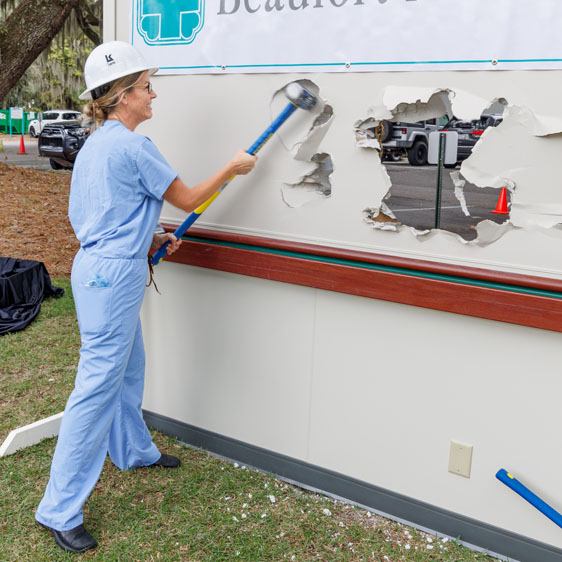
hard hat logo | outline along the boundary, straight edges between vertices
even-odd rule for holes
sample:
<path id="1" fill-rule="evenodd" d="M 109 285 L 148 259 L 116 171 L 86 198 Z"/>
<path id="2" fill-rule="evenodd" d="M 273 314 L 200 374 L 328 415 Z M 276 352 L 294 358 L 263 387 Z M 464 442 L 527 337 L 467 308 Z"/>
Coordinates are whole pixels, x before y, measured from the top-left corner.
<path id="1" fill-rule="evenodd" d="M 100 45 L 91 52 L 86 61 L 84 72 L 87 89 L 78 97 L 83 100 L 87 100 L 92 99 L 91 92 L 120 78 L 139 72 L 147 71 L 150 75 L 155 73 L 159 69 L 149 65 L 142 55 L 130 44 L 122 41 L 111 41 Z"/>
<path id="2" fill-rule="evenodd" d="M 205 0 L 175 0 L 171 2 L 167 0 L 137 0 L 137 30 L 146 43 L 150 45 L 169 45 L 188 44 L 193 42 L 204 24 L 204 12 Z"/>

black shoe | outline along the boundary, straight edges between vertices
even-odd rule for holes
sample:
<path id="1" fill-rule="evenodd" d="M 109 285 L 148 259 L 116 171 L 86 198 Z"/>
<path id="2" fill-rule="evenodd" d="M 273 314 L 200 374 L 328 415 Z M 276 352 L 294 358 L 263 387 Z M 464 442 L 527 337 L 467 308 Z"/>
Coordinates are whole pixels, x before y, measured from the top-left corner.
<path id="1" fill-rule="evenodd" d="M 50 531 L 58 546 L 66 551 L 78 553 L 84 552 L 88 550 L 93 549 L 97 546 L 97 542 L 85 529 L 83 525 L 80 525 L 72 529 L 65 531 L 59 531 L 49 527 L 39 522 L 41 526 Z"/>
<path id="2" fill-rule="evenodd" d="M 174 456 L 165 454 L 161 454 L 160 458 L 155 462 L 148 466 L 153 467 L 157 466 L 165 468 L 175 468 L 180 467 L 181 463 L 180 459 Z"/>

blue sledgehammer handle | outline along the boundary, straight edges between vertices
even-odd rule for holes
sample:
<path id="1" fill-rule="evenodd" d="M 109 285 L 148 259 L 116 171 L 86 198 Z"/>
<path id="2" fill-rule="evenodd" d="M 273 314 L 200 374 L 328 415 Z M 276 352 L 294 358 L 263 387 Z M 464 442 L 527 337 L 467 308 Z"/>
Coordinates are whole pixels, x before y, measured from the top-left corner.
<path id="1" fill-rule="evenodd" d="M 562 527 L 562 515 L 541 499 L 532 492 L 512 475 L 504 469 L 500 469 L 496 474 L 496 478 L 517 493 L 542 513 L 560 527 Z"/>
<path id="2" fill-rule="evenodd" d="M 278 116 L 246 152 L 251 155 L 255 155 L 279 128 L 294 112 L 298 108 L 291 101 Z M 199 217 L 203 212 L 226 187 L 232 180 L 236 176 L 232 176 L 206 201 L 191 213 L 183 223 L 178 227 L 174 233 L 177 239 L 181 238 L 184 234 Z M 166 254 L 166 248 L 170 242 L 168 240 L 152 257 L 154 265 L 160 263 Z"/>

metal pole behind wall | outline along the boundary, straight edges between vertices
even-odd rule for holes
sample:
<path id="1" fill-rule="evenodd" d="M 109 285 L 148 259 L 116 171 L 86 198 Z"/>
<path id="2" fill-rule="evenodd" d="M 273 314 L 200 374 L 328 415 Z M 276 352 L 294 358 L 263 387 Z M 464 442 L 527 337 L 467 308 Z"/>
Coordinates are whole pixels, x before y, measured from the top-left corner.
<path id="1" fill-rule="evenodd" d="M 442 172 L 444 157 L 444 152 L 446 140 L 446 136 L 445 133 L 440 133 L 439 138 L 438 158 L 437 181 L 436 195 L 435 214 L 435 229 L 440 229 L 441 200 L 442 186 Z"/>

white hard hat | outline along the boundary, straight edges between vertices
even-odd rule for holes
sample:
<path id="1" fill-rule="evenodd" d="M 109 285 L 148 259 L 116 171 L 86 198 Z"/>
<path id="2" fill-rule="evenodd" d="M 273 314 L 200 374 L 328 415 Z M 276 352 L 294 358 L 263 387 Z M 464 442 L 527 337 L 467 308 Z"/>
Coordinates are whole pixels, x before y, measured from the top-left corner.
<path id="1" fill-rule="evenodd" d="M 150 75 L 158 71 L 158 68 L 151 68 L 147 63 L 144 58 L 131 44 L 120 41 L 110 41 L 97 46 L 90 54 L 86 60 L 84 72 L 87 89 L 78 98 L 82 100 L 92 100 L 91 92 L 102 85 L 107 84 L 117 79 L 134 73 L 148 70 Z"/>

